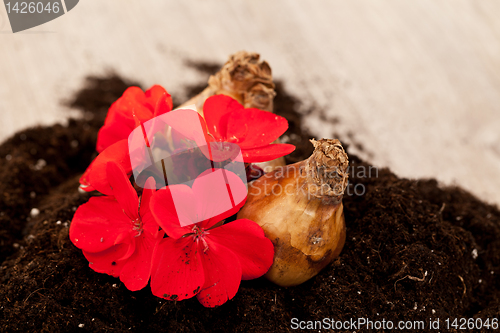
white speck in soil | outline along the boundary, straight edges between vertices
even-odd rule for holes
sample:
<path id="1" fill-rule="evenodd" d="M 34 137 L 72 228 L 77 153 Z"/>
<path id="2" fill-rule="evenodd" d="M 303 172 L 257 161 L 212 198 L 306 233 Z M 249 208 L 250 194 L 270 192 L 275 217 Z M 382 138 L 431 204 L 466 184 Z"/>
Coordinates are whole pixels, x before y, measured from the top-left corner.
<path id="1" fill-rule="evenodd" d="M 32 208 L 31 212 L 30 213 L 31 217 L 35 217 L 39 215 L 40 214 L 40 210 L 36 208 Z"/>
<path id="2" fill-rule="evenodd" d="M 12 247 L 13 246 L 16 250 L 17 249 L 21 246 L 17 243 L 13 243 Z"/>
<path id="3" fill-rule="evenodd" d="M 63 223 L 60 221 L 58 221 L 57 220 L 56 225 L 60 225 Z"/>
<path id="4" fill-rule="evenodd" d="M 437 312 L 433 309 L 431 310 L 432 314 L 435 314 Z"/>
<path id="5" fill-rule="evenodd" d="M 481 284 L 482 283 L 482 279 L 479 279 L 478 282 L 479 283 Z"/>
<path id="6" fill-rule="evenodd" d="M 6 160 L 9 161 L 13 158 L 12 157 L 10 154 L 7 154 L 5 157 Z"/>
<path id="7" fill-rule="evenodd" d="M 34 199 L 35 197 L 36 199 L 36 192 L 32 191 L 31 193 L 30 191 L 30 198 Z"/>
<path id="8" fill-rule="evenodd" d="M 37 170 L 38 171 L 43 169 L 47 164 L 45 160 L 43 159 L 39 159 L 35 165 L 34 164 L 33 169 Z"/>
<path id="9" fill-rule="evenodd" d="M 458 221 L 460 221 L 462 218 L 462 216 L 457 216 L 456 219 Z"/>
<path id="10" fill-rule="evenodd" d="M 79 324 L 78 326 L 79 328 L 83 328 L 84 326 L 83 322 L 82 324 Z"/>
<path id="11" fill-rule="evenodd" d="M 471 255 L 472 253 L 472 257 L 474 260 L 478 258 L 478 253 L 477 249 L 473 249 Z"/>
<path id="12" fill-rule="evenodd" d="M 78 147 L 79 143 L 77 140 L 72 140 L 70 144 L 72 148 L 74 148 Z"/>

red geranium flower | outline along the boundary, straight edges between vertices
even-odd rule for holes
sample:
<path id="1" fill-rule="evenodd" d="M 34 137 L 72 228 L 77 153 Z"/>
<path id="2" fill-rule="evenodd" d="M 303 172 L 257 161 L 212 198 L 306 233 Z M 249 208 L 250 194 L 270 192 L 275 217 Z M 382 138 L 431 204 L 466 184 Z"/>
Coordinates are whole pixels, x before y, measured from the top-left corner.
<path id="1" fill-rule="evenodd" d="M 269 161 L 288 154 L 295 150 L 295 146 L 290 144 L 272 144 L 279 136 L 285 132 L 288 127 L 288 123 L 286 119 L 273 113 L 253 108 L 244 108 L 237 100 L 225 95 L 215 95 L 206 100 L 203 108 L 204 116 L 209 132 L 215 141 L 220 142 L 229 142 L 237 144 L 240 148 L 242 152 L 243 158 L 246 163 L 252 163 Z"/>
<path id="2" fill-rule="evenodd" d="M 146 286 L 149 280 L 152 266 L 151 261 L 153 250 L 163 236 L 150 211 L 149 202 L 155 190 L 144 189 L 139 207 L 139 199 L 124 171 L 118 164 L 111 162 L 107 164 L 106 172 L 113 191 L 114 197 L 109 196 L 93 197 L 86 203 L 80 206 L 76 212 L 72 221 L 69 234 L 71 240 L 75 246 L 83 250 L 83 253 L 89 262 L 89 266 L 96 272 L 109 274 L 120 279 L 130 291 L 139 290 Z"/>
<path id="3" fill-rule="evenodd" d="M 234 297 L 242 279 L 253 279 L 264 275 L 273 263 L 274 250 L 271 241 L 265 237 L 262 229 L 253 221 L 242 219 L 220 226 L 215 225 L 221 220 L 237 212 L 245 200 L 238 204 L 224 213 L 213 217 L 220 209 L 222 198 L 227 197 L 227 186 L 223 183 L 210 182 L 207 177 L 200 176 L 194 181 L 192 189 L 186 185 L 173 185 L 157 191 L 151 200 L 151 209 L 156 220 L 169 237 L 162 239 L 155 249 L 153 256 L 153 269 L 151 273 L 151 289 L 154 295 L 171 300 L 182 300 L 196 296 L 205 307 L 215 307 Z M 226 172 L 229 183 L 238 181 L 244 186 L 242 181 L 230 172 Z"/>
<path id="4" fill-rule="evenodd" d="M 159 115 L 166 113 L 172 109 L 172 102 L 171 95 L 162 87 L 158 85 L 154 85 L 144 93 L 139 87 L 131 87 L 127 89 L 119 99 L 112 104 L 107 114 L 104 126 L 99 130 L 96 150 L 100 152 L 115 143 L 121 140 L 127 139 L 131 132 L 142 123 Z"/>
<path id="5" fill-rule="evenodd" d="M 144 93 L 139 87 L 130 87 L 124 93 L 110 108 L 107 115 L 104 126 L 99 131 L 96 150 L 100 153 L 87 169 L 80 179 L 81 188 L 89 192 L 95 190 L 107 195 L 113 195 L 106 175 L 106 165 L 109 161 L 113 161 L 119 164 L 125 171 L 128 176 L 132 174 L 132 169 L 128 147 L 128 137 L 132 131 L 143 123 L 155 117 L 170 111 L 172 108 L 172 101 L 171 97 L 163 87 L 155 85 Z"/>

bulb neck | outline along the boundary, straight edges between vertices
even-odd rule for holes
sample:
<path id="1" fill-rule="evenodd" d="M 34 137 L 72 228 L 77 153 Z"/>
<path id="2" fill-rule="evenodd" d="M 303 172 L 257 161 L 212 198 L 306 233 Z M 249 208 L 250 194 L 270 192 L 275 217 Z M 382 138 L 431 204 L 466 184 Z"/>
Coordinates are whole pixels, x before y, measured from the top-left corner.
<path id="1" fill-rule="evenodd" d="M 348 157 L 343 148 L 339 140 L 335 139 L 324 139 L 318 140 L 310 139 L 315 148 L 313 153 L 305 162 L 305 169 L 308 185 L 309 193 L 315 197 L 329 199 L 335 202 L 340 202 L 348 183 Z"/>

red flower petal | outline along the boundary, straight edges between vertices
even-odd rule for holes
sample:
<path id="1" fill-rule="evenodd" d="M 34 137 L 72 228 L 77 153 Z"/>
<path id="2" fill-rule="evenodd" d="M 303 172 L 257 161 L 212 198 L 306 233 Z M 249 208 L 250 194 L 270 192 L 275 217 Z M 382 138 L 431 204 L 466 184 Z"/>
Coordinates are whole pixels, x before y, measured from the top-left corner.
<path id="1" fill-rule="evenodd" d="M 104 125 L 99 131 L 97 141 L 96 149 L 99 153 L 118 141 L 127 139 L 135 125 L 135 123 L 133 119 L 125 117 L 122 114 L 118 114 L 114 117 L 115 121 Z"/>
<path id="2" fill-rule="evenodd" d="M 151 274 L 151 290 L 154 295 L 163 298 L 173 300 L 181 300 L 191 298 L 199 292 L 205 281 L 202 264 L 200 260 L 199 247 L 192 237 L 187 237 L 176 240 L 172 238 L 164 238 L 156 247 L 153 254 L 153 268 Z"/>
<path id="3" fill-rule="evenodd" d="M 196 220 L 196 210 L 192 208 L 195 203 L 191 188 L 186 185 L 171 185 L 156 192 L 151 199 L 150 206 L 152 213 L 156 221 L 161 227 L 167 235 L 175 239 L 179 238 L 186 234 L 191 232 L 192 227 L 182 227 L 179 221 L 183 221 L 184 224 L 194 223 Z M 171 191 L 175 191 L 175 204 Z"/>
<path id="4" fill-rule="evenodd" d="M 155 245 L 160 241 L 145 233 L 142 234 L 142 235 L 136 238 L 136 244 L 135 251 L 126 261 L 120 273 L 120 279 L 130 291 L 134 291 L 142 289 L 148 284 L 152 266 L 152 256 Z"/>
<path id="5" fill-rule="evenodd" d="M 296 147 L 290 144 L 270 144 L 270 145 L 258 148 L 250 149 L 246 149 L 242 150 L 243 160 L 244 158 L 245 163 L 251 163 L 264 162 L 272 160 L 285 155 L 289 154 L 294 151 Z"/>
<path id="6" fill-rule="evenodd" d="M 247 195 L 247 190 L 246 186 L 240 178 L 232 172 L 222 169 L 215 169 L 215 171 L 208 170 L 203 173 L 194 181 L 192 189 L 194 196 L 194 201 L 196 204 L 197 222 L 201 220 L 209 220 L 199 226 L 205 229 L 208 229 L 220 221 L 238 212 L 245 202 Z M 192 202 L 186 202 L 186 209 L 190 209 Z"/>
<path id="7" fill-rule="evenodd" d="M 155 187 L 155 181 L 153 177 L 149 177 L 146 181 L 145 183 L 145 187 L 142 193 L 140 207 L 140 213 L 141 217 L 150 212 L 150 201 L 152 197 L 155 193 L 156 192 Z"/>
<path id="8" fill-rule="evenodd" d="M 145 99 L 144 93 L 141 88 L 133 86 L 126 89 L 122 96 L 117 100 L 113 103 L 108 111 L 105 121 L 105 125 L 116 122 L 116 117 L 120 115 L 127 117 L 127 119 L 132 120 L 132 117 L 130 113 L 127 113 L 127 110 L 131 111 L 130 110 L 137 105 L 141 105 Z"/>
<path id="9" fill-rule="evenodd" d="M 120 140 L 127 139 L 131 131 L 140 124 L 141 121 L 145 121 L 149 119 L 153 116 L 153 108 L 149 109 L 147 105 L 144 105 L 146 99 L 144 93 L 139 87 L 129 87 L 118 100 L 113 103 L 109 110 L 105 121 L 105 125 L 99 131 L 96 150 L 100 152 L 107 148 L 110 145 Z"/>
<path id="10" fill-rule="evenodd" d="M 70 227 L 69 234 L 71 240 L 76 247 L 89 252 L 98 252 L 106 250 L 116 244 L 116 240 L 124 233 L 127 234 L 131 231 L 130 221 L 123 213 L 122 209 L 113 197 L 92 197 L 89 201 L 78 208 L 74 216 Z"/>
<path id="11" fill-rule="evenodd" d="M 159 226 L 153 216 L 150 207 L 150 203 L 152 196 L 156 193 L 155 186 L 155 182 L 153 177 L 149 177 L 145 184 L 145 188 L 142 194 L 140 204 L 140 216 L 143 223 L 143 229 L 148 232 L 155 237 L 162 238 L 163 236 L 163 230 L 160 233 Z"/>
<path id="12" fill-rule="evenodd" d="M 126 261 L 120 260 L 120 259 L 128 250 L 129 244 L 120 244 L 110 247 L 109 249 L 95 253 L 84 251 L 83 252 L 84 255 L 89 262 L 89 267 L 95 271 L 99 273 L 104 273 L 115 277 L 119 276 L 123 268 Z"/>
<path id="13" fill-rule="evenodd" d="M 284 118 L 273 113 L 253 108 L 249 108 L 230 113 L 227 123 L 227 139 L 236 138 L 234 142 L 235 142 L 240 146 L 242 150 L 256 148 L 266 146 L 275 140 L 287 130 L 288 126 L 288 121 Z"/>
<path id="14" fill-rule="evenodd" d="M 207 124 L 208 130 L 214 137 L 218 141 L 222 141 L 226 139 L 228 117 L 232 112 L 243 109 L 243 107 L 237 100 L 225 95 L 216 95 L 208 98 L 205 102 L 203 108 L 203 113 Z"/>
<path id="15" fill-rule="evenodd" d="M 139 218 L 138 212 L 139 202 L 137 194 L 135 190 L 132 186 L 123 168 L 119 165 L 112 161 L 111 161 L 106 164 L 106 169 L 108 180 L 110 185 L 113 190 L 113 194 L 126 215 L 133 221 Z"/>
<path id="16" fill-rule="evenodd" d="M 207 237 L 212 241 L 225 246 L 237 256 L 242 268 L 242 279 L 246 280 L 258 278 L 267 272 L 273 263 L 274 252 L 274 248 L 272 243 L 269 239 L 265 237 L 264 232 L 258 224 L 248 219 L 239 219 L 219 227 L 212 229 Z"/>
<path id="17" fill-rule="evenodd" d="M 208 234 L 206 238 L 209 248 L 207 251 L 200 253 L 200 257 L 203 264 L 203 269 L 205 273 L 205 282 L 201 291 L 197 295 L 198 300 L 206 307 L 215 307 L 223 304 L 228 300 L 233 298 L 237 292 L 241 281 L 242 271 L 238 258 L 232 251 L 216 242 L 212 242 Z"/>
<path id="18" fill-rule="evenodd" d="M 80 183 L 84 185 L 90 185 L 98 191 L 107 195 L 112 195 L 113 193 L 108 180 L 106 166 L 109 161 L 114 161 L 122 167 L 127 175 L 131 175 L 132 169 L 130 161 L 130 157 L 128 151 L 128 140 L 121 140 L 112 145 L 107 148 L 100 154 L 96 158 L 91 164 L 80 179 Z"/>
<path id="19" fill-rule="evenodd" d="M 243 205 L 246 199 L 247 189 L 242 180 L 235 174 L 229 171 L 221 169 L 215 169 L 215 171 L 207 170 L 196 178 L 191 189 L 188 185 L 172 185 L 158 191 L 153 197 L 151 201 L 151 209 L 157 222 L 170 237 L 177 238 L 191 232 L 194 224 L 203 229 L 208 229 L 220 221 L 236 213 Z"/>
<path id="20" fill-rule="evenodd" d="M 150 119 L 154 116 L 169 112 L 172 108 L 172 99 L 165 89 L 159 85 L 155 85 L 144 93 L 139 87 L 130 87 L 124 93 L 109 109 L 104 125 L 99 132 L 97 146 L 97 151 L 100 152 L 116 142 L 122 140 L 127 139 L 132 130 L 144 122 Z"/>
<path id="21" fill-rule="evenodd" d="M 164 88 L 159 85 L 155 85 L 148 89 L 145 93 L 145 98 L 146 96 L 145 102 L 151 110 L 154 110 L 154 116 L 157 116 L 163 114 L 172 110 L 173 104 L 171 96 Z"/>

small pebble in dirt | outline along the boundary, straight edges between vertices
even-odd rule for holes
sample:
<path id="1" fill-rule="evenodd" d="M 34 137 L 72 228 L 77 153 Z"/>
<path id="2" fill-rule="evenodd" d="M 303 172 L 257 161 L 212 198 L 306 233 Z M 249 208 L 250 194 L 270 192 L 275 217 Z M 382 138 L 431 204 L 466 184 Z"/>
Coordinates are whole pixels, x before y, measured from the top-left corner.
<path id="1" fill-rule="evenodd" d="M 56 225 L 60 225 L 63 223 L 60 221 L 58 221 L 57 220 Z"/>
<path id="2" fill-rule="evenodd" d="M 40 214 L 40 210 L 36 208 L 32 208 L 31 212 L 30 213 L 31 217 L 35 217 L 39 215 Z"/>
<path id="3" fill-rule="evenodd" d="M 13 158 L 12 157 L 10 154 L 7 154 L 5 157 L 6 160 L 9 161 Z"/>
<path id="4" fill-rule="evenodd" d="M 112 284 L 113 289 L 114 288 L 117 288 L 117 284 Z"/>
<path id="5" fill-rule="evenodd" d="M 479 279 L 478 282 L 480 285 L 482 283 L 482 279 Z"/>
<path id="6" fill-rule="evenodd" d="M 33 169 L 34 169 L 38 171 L 43 169 L 47 164 L 45 160 L 43 159 L 39 159 L 35 165 L 34 165 Z"/>
<path id="7" fill-rule="evenodd" d="M 35 197 L 36 199 L 36 192 L 32 191 L 31 193 L 30 191 L 30 198 L 34 199 Z"/>
<path id="8" fill-rule="evenodd" d="M 76 211 L 77 209 L 77 207 L 75 206 L 71 208 L 73 209 L 71 210 Z"/>
<path id="9" fill-rule="evenodd" d="M 437 312 L 433 309 L 431 310 L 432 314 L 435 314 Z"/>
<path id="10" fill-rule="evenodd" d="M 471 255 L 472 253 L 472 258 L 475 259 L 477 259 L 478 255 L 478 253 L 477 249 L 473 249 Z"/>
<path id="11" fill-rule="evenodd" d="M 17 249 L 21 246 L 17 243 L 13 243 L 12 247 L 13 246 L 16 250 Z"/>
<path id="12" fill-rule="evenodd" d="M 78 326 L 79 328 L 83 328 L 84 326 L 84 324 L 79 324 Z"/>
<path id="13" fill-rule="evenodd" d="M 72 148 L 74 148 L 78 147 L 79 143 L 77 140 L 72 140 L 70 144 Z"/>

